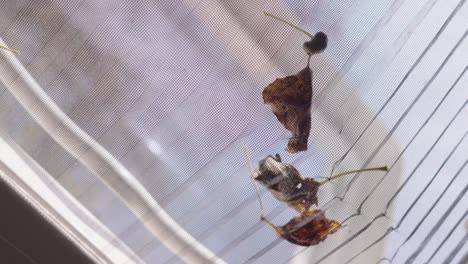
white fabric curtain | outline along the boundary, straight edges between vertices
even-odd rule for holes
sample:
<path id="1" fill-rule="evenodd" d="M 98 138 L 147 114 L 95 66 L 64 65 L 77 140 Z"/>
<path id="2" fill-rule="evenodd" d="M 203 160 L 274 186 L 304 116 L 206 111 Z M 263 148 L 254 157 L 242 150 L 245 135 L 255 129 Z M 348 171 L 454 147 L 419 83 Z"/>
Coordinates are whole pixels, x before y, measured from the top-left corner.
<path id="1" fill-rule="evenodd" d="M 467 196 L 468 111 L 466 107 L 468 96 L 468 5 L 465 0 L 321 1 L 228 1 L 202 0 L 162 1 L 0 0 L 0 36 L 6 45 L 21 51 L 19 56 L 0 49 L 0 178 L 18 191 L 98 263 L 159 263 L 202 262 L 205 257 L 212 261 L 236 263 L 463 263 L 467 258 Z M 256 162 L 268 155 L 278 153 L 307 177 L 327 177 L 336 161 L 336 172 L 385 165 L 391 169 L 388 173 L 374 172 L 347 176 L 325 186 L 319 191 L 320 206 L 329 217 L 347 226 L 317 245 L 307 248 L 296 246 L 280 238 L 259 219 L 259 210 L 242 149 L 244 143 L 249 146 L 252 161 Z M 323 30 L 329 37 L 328 49 L 311 59 L 314 92 L 309 151 L 289 155 L 284 151 L 289 135 L 261 98 L 262 89 L 277 78 L 298 73 L 306 64 L 308 58 L 301 47 L 307 36 L 273 19 L 260 15 L 264 10 L 286 19 L 313 33 Z M 267 217 L 280 226 L 296 214 L 262 188 L 262 195 Z"/>

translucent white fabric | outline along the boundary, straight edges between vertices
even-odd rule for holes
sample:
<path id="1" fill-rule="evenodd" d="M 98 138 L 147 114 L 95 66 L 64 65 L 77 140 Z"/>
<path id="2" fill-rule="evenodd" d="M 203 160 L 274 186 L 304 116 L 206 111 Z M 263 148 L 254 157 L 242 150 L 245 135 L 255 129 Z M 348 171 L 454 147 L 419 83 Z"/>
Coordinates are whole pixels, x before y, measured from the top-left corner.
<path id="1" fill-rule="evenodd" d="M 466 241 L 468 122 L 468 75 L 466 71 L 468 63 L 468 5 L 465 0 L 323 1 L 225 1 L 203 0 L 167 1 L 119 1 L 1 0 L 0 5 L 0 36 L 8 46 L 22 51 L 16 57 L 41 88 L 74 123 L 115 158 L 180 226 L 202 245 L 228 263 L 444 263 L 464 262 L 468 250 Z M 10 89 L 17 75 L 7 70 L 0 72 L 0 127 L 2 142 L 23 159 L 46 185 L 57 184 L 51 190 L 67 204 L 87 227 L 77 226 L 74 231 L 86 236 L 78 240 L 97 262 L 179 263 L 187 248 L 171 251 L 147 229 L 148 223 L 156 221 L 151 216 L 138 218 L 123 199 L 136 194 L 125 191 L 116 194 L 100 180 L 107 171 L 90 170 L 80 155 L 64 148 L 16 99 Z M 278 153 L 307 177 L 327 177 L 337 160 L 336 172 L 368 167 L 388 165 L 391 171 L 366 173 L 344 177 L 324 186 L 319 193 L 319 206 L 332 218 L 346 226 L 319 245 L 307 248 L 296 246 L 278 237 L 271 228 L 259 221 L 259 208 L 242 151 L 243 143 L 248 144 L 254 163 L 270 154 Z M 307 57 L 301 46 L 307 36 L 270 18 L 260 16 L 264 10 L 285 18 L 312 33 L 324 31 L 330 42 L 324 53 L 312 57 L 313 87 L 312 127 L 308 151 L 291 155 L 284 151 L 289 135 L 260 97 L 263 88 L 277 78 L 297 73 L 305 66 Z M 262 189 L 267 218 L 279 225 L 285 224 L 295 213 Z M 0 51 L 0 65 L 7 63 L 7 51 Z M 2 167 L 2 179 L 12 179 L 14 173 L 6 173 Z M 22 181 L 33 185 L 32 178 L 23 177 Z M 115 250 L 120 257 L 113 259 L 110 250 Z M 43 193 L 32 190 L 36 200 Z M 59 203 L 44 198 L 43 203 Z M 92 230 L 99 235 L 86 237 Z"/>

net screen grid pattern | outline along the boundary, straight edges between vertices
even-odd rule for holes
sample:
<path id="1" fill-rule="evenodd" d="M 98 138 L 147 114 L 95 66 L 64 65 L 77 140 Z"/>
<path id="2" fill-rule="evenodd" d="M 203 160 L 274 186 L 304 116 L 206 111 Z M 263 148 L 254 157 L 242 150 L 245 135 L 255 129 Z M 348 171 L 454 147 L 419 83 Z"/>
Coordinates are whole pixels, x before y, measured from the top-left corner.
<path id="1" fill-rule="evenodd" d="M 169 214 L 194 237 L 228 263 L 467 263 L 467 215 L 468 91 L 468 4 L 463 0 L 414 0 L 250 1 L 246 0 L 226 1 L 204 0 L 160 1 L 0 0 L 0 37 L 11 47 L 21 50 L 19 59 L 46 92 L 68 116 L 129 169 Z M 0 127 L 83 205 L 131 249 L 138 258 L 147 263 L 181 263 L 180 259 L 162 245 L 109 189 L 54 141 L 15 100 L 5 87 L 0 85 Z M 320 244 L 309 248 L 295 246 L 280 238 L 264 223 L 259 221 L 259 207 L 242 149 L 244 143 L 248 145 L 254 165 L 266 156 L 279 153 L 285 162 L 292 164 L 306 177 L 327 177 L 337 160 L 336 172 L 387 165 L 391 171 L 363 173 L 344 177 L 323 186 L 319 192 L 319 207 L 326 211 L 328 217 L 346 226 Z M 286 19 L 313 33 L 323 30 L 329 37 L 328 47 L 322 54 L 312 56 L 313 86 L 312 126 L 308 151 L 290 155 L 284 149 L 290 135 L 263 102 L 260 92 L 274 79 L 297 73 L 306 66 L 307 56 L 301 47 L 307 36 L 275 20 L 260 15 L 265 10 Z M 267 218 L 279 226 L 287 223 L 296 213 L 275 199 L 266 189 L 260 188 Z"/>

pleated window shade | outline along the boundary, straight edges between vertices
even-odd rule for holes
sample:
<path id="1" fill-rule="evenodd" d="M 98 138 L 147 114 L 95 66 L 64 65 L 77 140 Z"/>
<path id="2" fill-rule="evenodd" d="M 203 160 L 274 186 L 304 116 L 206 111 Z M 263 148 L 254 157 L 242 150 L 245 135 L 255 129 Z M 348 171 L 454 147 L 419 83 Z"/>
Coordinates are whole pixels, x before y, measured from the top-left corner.
<path id="1" fill-rule="evenodd" d="M 468 92 L 468 5 L 465 0 L 299 1 L 197 0 L 161 1 L 2 0 L 0 6 L 0 44 L 22 51 L 19 55 L 0 49 L 0 178 L 18 192 L 97 263 L 466 263 L 468 257 L 467 228 Z M 387 165 L 390 171 L 359 173 L 337 179 L 319 189 L 319 207 L 330 217 L 345 226 L 319 244 L 309 247 L 296 246 L 281 238 L 259 218 L 260 210 L 242 148 L 248 145 L 253 166 L 268 155 L 280 154 L 284 162 L 292 164 L 306 177 L 328 177 L 333 167 L 336 172 Z M 291 154 L 284 150 L 290 135 L 262 99 L 262 90 L 277 78 L 295 74 L 305 67 L 308 58 L 302 47 L 308 36 L 278 21 L 261 15 L 263 10 L 277 15 L 312 33 L 323 31 L 328 35 L 328 48 L 322 53 L 312 56 L 310 66 L 313 72 L 312 122 L 307 151 Z M 266 217 L 279 226 L 298 214 L 260 187 Z"/>

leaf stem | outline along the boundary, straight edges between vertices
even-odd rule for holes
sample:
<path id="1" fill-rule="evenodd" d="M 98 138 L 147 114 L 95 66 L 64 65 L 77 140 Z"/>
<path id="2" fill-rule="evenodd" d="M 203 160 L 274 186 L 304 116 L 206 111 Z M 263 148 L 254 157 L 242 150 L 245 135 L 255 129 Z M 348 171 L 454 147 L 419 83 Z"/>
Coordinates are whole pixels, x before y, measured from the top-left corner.
<path id="1" fill-rule="evenodd" d="M 264 209 L 260 194 L 260 192 L 257 184 L 255 181 L 251 163 L 250 158 L 249 152 L 246 144 L 244 144 L 243 148 L 244 152 L 251 176 L 252 181 L 254 185 L 259 203 L 260 207 L 260 217 L 263 221 L 264 217 Z"/>
<path id="2" fill-rule="evenodd" d="M 262 14 L 262 15 L 271 17 L 280 21 L 302 32 L 308 36 L 312 39 L 314 38 L 314 35 L 313 35 L 299 27 L 283 19 L 271 14 L 267 12 L 263 11 Z"/>
<path id="3" fill-rule="evenodd" d="M 348 171 L 346 172 L 340 173 L 324 180 L 325 181 L 320 182 L 320 186 L 323 185 L 328 182 L 339 177 L 350 174 L 367 171 L 388 171 L 388 167 L 387 166 L 383 166 L 381 167 L 369 168 L 357 170 Z"/>
<path id="4" fill-rule="evenodd" d="M 2 49 L 7 50 L 16 54 L 20 54 L 20 51 L 18 50 L 13 49 L 0 45 L 0 49 Z"/>

